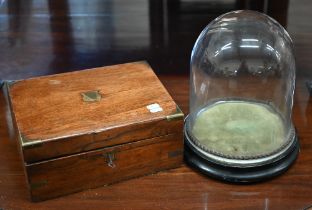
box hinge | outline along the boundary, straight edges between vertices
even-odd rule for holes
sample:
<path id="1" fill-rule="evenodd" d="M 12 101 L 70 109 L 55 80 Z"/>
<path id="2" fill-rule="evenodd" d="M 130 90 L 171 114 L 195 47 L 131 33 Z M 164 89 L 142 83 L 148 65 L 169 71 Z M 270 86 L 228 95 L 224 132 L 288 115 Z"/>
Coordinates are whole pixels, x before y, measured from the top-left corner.
<path id="1" fill-rule="evenodd" d="M 184 115 L 181 109 L 176 105 L 176 111 L 173 113 L 167 116 L 166 117 L 167 121 L 171 121 L 183 119 L 184 117 Z"/>

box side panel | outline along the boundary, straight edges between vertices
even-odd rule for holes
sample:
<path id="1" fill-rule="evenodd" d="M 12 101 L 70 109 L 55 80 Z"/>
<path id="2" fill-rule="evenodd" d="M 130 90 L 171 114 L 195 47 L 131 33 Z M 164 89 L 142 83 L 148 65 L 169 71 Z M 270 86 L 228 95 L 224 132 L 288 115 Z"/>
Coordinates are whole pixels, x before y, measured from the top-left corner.
<path id="1" fill-rule="evenodd" d="M 21 162 L 25 176 L 26 181 L 28 189 L 30 190 L 28 175 L 26 170 L 24 156 L 23 152 L 24 152 L 22 148 L 22 144 L 20 140 L 20 134 L 17 127 L 14 113 L 12 111 L 11 101 L 9 95 L 9 86 L 15 81 L 5 81 L 3 85 L 3 91 L 7 105 L 9 108 L 9 115 L 10 119 L 7 119 L 8 126 L 9 128 L 10 137 L 11 139 L 16 141 L 17 148 L 22 161 Z"/>
<path id="2" fill-rule="evenodd" d="M 27 163 L 32 163 L 38 161 L 47 160 L 52 158 L 56 158 L 68 155 L 75 154 L 100 148 L 123 144 L 125 143 L 139 141 L 144 139 L 148 139 L 154 137 L 167 135 L 173 133 L 182 133 L 183 127 L 183 116 L 177 120 L 173 120 L 161 119 L 148 122 L 144 122 L 140 123 L 117 127 L 109 129 L 101 133 L 94 133 L 73 137 L 69 137 L 64 139 L 52 141 L 47 141 L 39 143 L 36 145 L 23 146 L 24 153 L 24 157 Z"/>
<path id="3" fill-rule="evenodd" d="M 29 178 L 31 189 L 32 201 L 39 201 L 48 199 L 83 190 L 105 185 L 110 184 L 131 178 L 154 173 L 163 170 L 177 167 L 182 164 L 183 154 L 183 148 L 182 133 L 178 133 L 155 138 L 103 149 L 48 161 L 27 165 L 26 168 Z"/>

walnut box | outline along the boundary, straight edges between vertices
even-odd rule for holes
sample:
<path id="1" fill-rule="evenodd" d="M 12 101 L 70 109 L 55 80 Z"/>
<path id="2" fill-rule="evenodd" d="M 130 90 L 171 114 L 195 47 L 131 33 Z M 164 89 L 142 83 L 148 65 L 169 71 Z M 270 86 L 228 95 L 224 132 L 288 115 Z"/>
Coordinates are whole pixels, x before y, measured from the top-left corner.
<path id="1" fill-rule="evenodd" d="M 181 166 L 183 156 L 183 139 L 182 135 L 183 123 L 183 114 L 147 63 L 143 62 L 130 63 L 34 78 L 8 83 L 7 88 L 12 117 L 18 138 L 19 145 L 31 198 L 34 201 L 40 201 L 87 189 L 114 183 L 131 178 Z"/>

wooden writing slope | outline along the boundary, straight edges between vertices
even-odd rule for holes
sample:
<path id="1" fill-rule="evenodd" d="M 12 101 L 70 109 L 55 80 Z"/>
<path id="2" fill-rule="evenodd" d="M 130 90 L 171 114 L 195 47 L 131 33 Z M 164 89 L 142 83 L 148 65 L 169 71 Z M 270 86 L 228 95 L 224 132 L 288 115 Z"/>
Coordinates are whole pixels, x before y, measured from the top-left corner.
<path id="1" fill-rule="evenodd" d="M 86 189 L 104 185 L 139 176 L 179 166 L 182 162 L 183 150 L 182 130 L 183 124 L 183 114 L 156 76 L 147 63 L 143 62 L 130 63 L 62 74 L 41 77 L 19 81 L 8 85 L 8 96 L 11 106 L 12 117 L 15 125 L 29 188 L 32 200 L 39 201 Z"/>

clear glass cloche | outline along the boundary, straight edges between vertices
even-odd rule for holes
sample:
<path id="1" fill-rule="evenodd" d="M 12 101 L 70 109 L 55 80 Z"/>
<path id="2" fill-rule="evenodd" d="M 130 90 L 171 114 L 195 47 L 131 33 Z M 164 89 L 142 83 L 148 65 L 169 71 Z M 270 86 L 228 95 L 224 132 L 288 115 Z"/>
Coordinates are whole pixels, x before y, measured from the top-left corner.
<path id="1" fill-rule="evenodd" d="M 265 14 L 252 11 L 235 11 L 224 14 L 212 21 L 200 34 L 194 46 L 191 56 L 190 89 L 190 112 L 185 124 L 185 134 L 187 138 L 187 144 L 202 157 L 212 162 L 226 166 L 239 167 L 251 167 L 269 164 L 282 158 L 290 151 L 296 140 L 295 130 L 291 120 L 295 82 L 295 61 L 292 40 L 284 28 L 277 22 Z"/>

